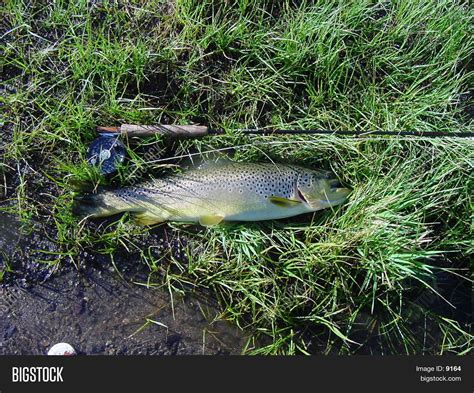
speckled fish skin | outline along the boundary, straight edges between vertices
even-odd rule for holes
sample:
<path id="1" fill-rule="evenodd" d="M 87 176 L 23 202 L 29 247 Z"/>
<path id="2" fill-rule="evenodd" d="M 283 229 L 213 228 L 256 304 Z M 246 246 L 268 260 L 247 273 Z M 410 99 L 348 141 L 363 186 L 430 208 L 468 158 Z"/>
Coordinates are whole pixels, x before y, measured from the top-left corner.
<path id="1" fill-rule="evenodd" d="M 90 216 L 100 217 L 126 211 L 135 212 L 138 223 L 146 225 L 166 221 L 199 222 L 204 225 L 212 225 L 224 221 L 256 221 L 285 218 L 319 210 L 343 203 L 349 193 L 348 189 L 338 187 L 339 183 L 333 174 L 327 171 L 307 169 L 298 166 L 269 163 L 240 163 L 231 162 L 219 165 L 209 165 L 203 168 L 190 170 L 174 175 L 142 184 L 138 186 L 109 191 L 94 196 L 93 208 L 86 212 Z"/>

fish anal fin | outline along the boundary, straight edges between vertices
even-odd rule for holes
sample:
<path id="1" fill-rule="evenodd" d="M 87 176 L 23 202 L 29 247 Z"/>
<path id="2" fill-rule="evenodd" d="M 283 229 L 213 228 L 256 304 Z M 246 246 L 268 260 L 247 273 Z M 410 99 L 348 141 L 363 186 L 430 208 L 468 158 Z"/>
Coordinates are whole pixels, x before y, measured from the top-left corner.
<path id="1" fill-rule="evenodd" d="M 274 204 L 281 207 L 288 208 L 296 206 L 303 202 L 301 202 L 301 201 L 274 196 L 270 196 L 272 197 L 269 197 L 269 201 Z"/>
<path id="2" fill-rule="evenodd" d="M 209 226 L 216 225 L 223 221 L 224 217 L 225 216 L 217 215 L 204 215 L 206 216 L 201 216 L 199 219 L 199 223 L 204 226 Z"/>
<path id="3" fill-rule="evenodd" d="M 142 212 L 138 213 L 134 213 L 133 216 L 133 220 L 135 224 L 143 226 L 150 226 L 164 221 L 163 219 L 156 216 L 151 215 L 145 212 Z"/>

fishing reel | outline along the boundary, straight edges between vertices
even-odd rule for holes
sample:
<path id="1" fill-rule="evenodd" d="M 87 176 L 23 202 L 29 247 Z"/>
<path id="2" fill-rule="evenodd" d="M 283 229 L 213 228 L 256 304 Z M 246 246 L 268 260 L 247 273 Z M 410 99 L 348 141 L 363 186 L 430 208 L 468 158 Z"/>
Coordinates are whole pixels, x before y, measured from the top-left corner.
<path id="1" fill-rule="evenodd" d="M 208 134 L 208 127 L 195 125 L 138 125 L 124 124 L 118 127 L 96 127 L 99 135 L 90 145 L 87 152 L 87 162 L 92 166 L 97 166 L 101 174 L 106 175 L 111 175 L 116 172 L 119 165 L 124 162 L 126 155 L 126 147 L 120 139 L 122 135 L 133 137 L 144 137 L 154 135 L 160 135 L 170 137 L 196 137 L 203 136 Z"/>

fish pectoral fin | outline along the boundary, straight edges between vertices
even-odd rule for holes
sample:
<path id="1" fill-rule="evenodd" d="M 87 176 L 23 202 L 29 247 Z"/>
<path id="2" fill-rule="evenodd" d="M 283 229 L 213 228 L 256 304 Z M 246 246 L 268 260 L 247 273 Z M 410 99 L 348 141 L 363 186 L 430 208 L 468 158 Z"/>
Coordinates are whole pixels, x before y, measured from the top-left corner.
<path id="1" fill-rule="evenodd" d="M 163 222 L 164 220 L 156 216 L 151 215 L 145 212 L 141 212 L 139 213 L 134 213 L 133 216 L 133 220 L 135 224 L 143 226 L 150 226 L 159 223 Z"/>
<path id="2" fill-rule="evenodd" d="M 209 226 L 216 225 L 223 221 L 224 217 L 225 216 L 217 215 L 205 215 L 207 216 L 203 216 L 199 217 L 199 223 L 204 226 Z"/>
<path id="3" fill-rule="evenodd" d="M 303 202 L 297 200 L 289 199 L 281 197 L 272 196 L 268 198 L 270 202 L 278 206 L 286 208 L 293 207 L 298 205 Z"/>

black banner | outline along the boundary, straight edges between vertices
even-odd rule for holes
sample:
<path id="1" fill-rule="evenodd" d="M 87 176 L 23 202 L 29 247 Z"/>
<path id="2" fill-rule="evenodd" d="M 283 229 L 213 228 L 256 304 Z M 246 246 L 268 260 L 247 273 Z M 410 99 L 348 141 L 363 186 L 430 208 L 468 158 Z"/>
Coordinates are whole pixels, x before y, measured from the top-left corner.
<path id="1" fill-rule="evenodd" d="M 58 357 L 18 357 L 6 356 L 0 358 L 0 393 L 34 392 L 97 391 L 104 388 L 118 392 L 138 392 L 142 389 L 157 391 L 192 389 L 196 391 L 204 391 L 230 389 L 292 391 L 303 388 L 324 392 L 398 392 L 403 391 L 430 392 L 473 392 L 472 358 L 448 356 L 432 357 L 330 357 L 322 356 L 300 357 L 207 357 L 201 356 L 183 357 L 92 357 L 80 356 Z"/>

